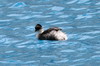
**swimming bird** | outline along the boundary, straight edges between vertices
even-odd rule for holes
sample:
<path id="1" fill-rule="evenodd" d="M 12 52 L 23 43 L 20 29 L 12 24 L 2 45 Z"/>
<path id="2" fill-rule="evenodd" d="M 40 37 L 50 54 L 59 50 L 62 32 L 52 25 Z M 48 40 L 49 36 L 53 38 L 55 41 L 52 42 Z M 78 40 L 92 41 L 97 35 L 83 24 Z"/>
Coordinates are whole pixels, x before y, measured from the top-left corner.
<path id="1" fill-rule="evenodd" d="M 67 40 L 68 39 L 66 34 L 63 32 L 61 31 L 63 30 L 57 27 L 53 27 L 48 29 L 44 31 L 43 27 L 39 24 L 38 23 L 35 27 L 35 32 L 38 32 L 37 37 L 39 40 Z"/>

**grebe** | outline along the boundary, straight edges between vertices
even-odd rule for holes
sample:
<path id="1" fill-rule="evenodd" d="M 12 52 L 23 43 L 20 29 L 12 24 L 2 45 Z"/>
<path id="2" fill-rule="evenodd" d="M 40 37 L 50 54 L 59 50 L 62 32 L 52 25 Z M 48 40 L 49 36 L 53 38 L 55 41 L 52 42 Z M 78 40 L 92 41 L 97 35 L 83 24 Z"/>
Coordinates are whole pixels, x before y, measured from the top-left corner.
<path id="1" fill-rule="evenodd" d="M 66 34 L 65 33 L 60 30 L 63 30 L 57 27 L 50 28 L 44 31 L 41 25 L 39 24 L 38 23 L 35 27 L 35 32 L 38 32 L 37 37 L 39 40 L 67 40 L 68 39 Z"/>

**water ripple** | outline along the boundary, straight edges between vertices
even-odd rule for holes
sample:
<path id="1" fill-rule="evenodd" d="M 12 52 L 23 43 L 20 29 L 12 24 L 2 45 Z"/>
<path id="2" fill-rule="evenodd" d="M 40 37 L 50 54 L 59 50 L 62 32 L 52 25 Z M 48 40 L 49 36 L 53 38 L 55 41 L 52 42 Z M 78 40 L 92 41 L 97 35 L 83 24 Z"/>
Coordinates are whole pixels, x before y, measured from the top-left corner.
<path id="1" fill-rule="evenodd" d="M 81 62 L 79 63 L 86 61 L 85 58 L 79 58 L 81 59 L 77 59 L 72 62 Z"/>
<path id="2" fill-rule="evenodd" d="M 56 11 L 60 11 L 64 9 L 64 7 L 56 6 L 55 6 L 51 8 L 52 10 Z"/>
<path id="3" fill-rule="evenodd" d="M 82 37 L 78 40 L 83 40 L 92 39 L 96 37 L 88 36 L 84 36 Z"/>
<path id="4" fill-rule="evenodd" d="M 49 15 L 45 16 L 41 15 L 35 15 L 31 17 L 38 18 L 47 18 L 52 16 Z"/>
<path id="5" fill-rule="evenodd" d="M 72 4 L 78 1 L 79 0 L 73 0 L 66 3 L 67 4 Z"/>
<path id="6" fill-rule="evenodd" d="M 59 16 L 59 18 L 66 18 L 70 16 L 68 15 L 63 15 Z"/>
<path id="7" fill-rule="evenodd" d="M 99 2 L 94 5 L 100 5 L 100 2 Z"/>
<path id="8" fill-rule="evenodd" d="M 23 2 L 18 2 L 9 7 L 12 8 L 18 8 L 25 7 L 27 5 Z"/>
<path id="9" fill-rule="evenodd" d="M 56 56 L 50 55 L 51 56 L 47 55 L 48 56 L 44 55 L 40 57 L 49 58 L 58 58 Z"/>
<path id="10" fill-rule="evenodd" d="M 71 8 L 71 10 L 79 11 L 80 10 L 86 10 L 86 8 Z"/>
<path id="11" fill-rule="evenodd" d="M 4 53 L 13 53 L 15 51 L 12 50 L 11 51 L 7 51 Z"/>
<path id="12" fill-rule="evenodd" d="M 79 4 L 85 3 L 91 1 L 89 0 L 79 0 L 78 3 Z"/>
<path id="13" fill-rule="evenodd" d="M 0 22 L 8 22 L 13 20 L 11 19 L 4 19 L 0 20 Z"/>
<path id="14" fill-rule="evenodd" d="M 68 53 L 72 52 L 75 52 L 75 50 L 70 50 L 66 49 L 68 50 L 63 50 L 60 52 L 70 52 Z"/>
<path id="15" fill-rule="evenodd" d="M 19 17 L 24 15 L 22 14 L 9 14 L 6 16 L 13 17 Z"/>
<path id="16" fill-rule="evenodd" d="M 88 18 L 92 18 L 94 16 L 87 14 L 85 15 L 76 15 L 78 16 L 74 19 L 81 19 Z"/>
<path id="17" fill-rule="evenodd" d="M 30 1 L 26 0 L 21 1 L 9 0 L 11 1 L 5 0 L 1 0 L 3 1 L 0 1 L 0 44 L 0 66 L 25 66 L 70 66 L 91 66 L 100 65 L 100 35 L 100 18 L 99 20 L 100 6 L 99 8 L 100 3 L 99 0 L 60 0 L 34 0 Z M 45 29 L 55 26 L 56 26 L 63 29 L 64 32 L 67 33 L 68 37 L 68 40 L 62 41 L 52 41 L 42 40 L 38 40 L 35 35 L 34 28 L 36 24 L 40 24 L 44 26 L 42 27 Z"/>
<path id="18" fill-rule="evenodd" d="M 62 60 L 54 62 L 56 63 L 64 63 L 68 61 L 68 59 L 64 59 Z"/>
<path id="19" fill-rule="evenodd" d="M 100 55 L 94 55 L 96 56 L 92 56 L 91 58 L 95 58 L 96 60 L 96 58 L 100 59 Z"/>
<path id="20" fill-rule="evenodd" d="M 23 16 L 18 19 L 29 19 L 33 17 L 30 16 Z"/>

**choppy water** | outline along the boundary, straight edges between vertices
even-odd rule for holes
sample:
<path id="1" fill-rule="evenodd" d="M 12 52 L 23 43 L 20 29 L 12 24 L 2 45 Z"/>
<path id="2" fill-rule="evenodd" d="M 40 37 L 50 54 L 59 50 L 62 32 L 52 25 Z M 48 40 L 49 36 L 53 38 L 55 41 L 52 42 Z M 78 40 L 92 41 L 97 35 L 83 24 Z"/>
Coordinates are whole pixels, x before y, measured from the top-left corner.
<path id="1" fill-rule="evenodd" d="M 17 0 L 0 0 L 0 66 L 100 66 L 100 0 L 21 0 L 23 1 Z M 37 40 L 36 36 L 35 38 L 34 26 L 38 23 L 39 23 L 43 25 L 45 29 L 55 26 L 62 28 L 64 32 L 65 32 L 68 34 L 68 38 L 70 38 L 66 41 L 45 41 Z"/>

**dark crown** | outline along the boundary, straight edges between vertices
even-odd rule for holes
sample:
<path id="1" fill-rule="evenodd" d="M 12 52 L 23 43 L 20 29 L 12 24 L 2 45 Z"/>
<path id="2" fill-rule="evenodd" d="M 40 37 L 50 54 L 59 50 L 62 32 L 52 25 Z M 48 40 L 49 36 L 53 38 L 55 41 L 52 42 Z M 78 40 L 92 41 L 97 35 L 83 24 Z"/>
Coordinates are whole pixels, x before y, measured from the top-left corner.
<path id="1" fill-rule="evenodd" d="M 39 24 L 38 23 L 35 27 L 35 31 L 40 31 L 38 30 L 42 29 L 42 26 Z"/>

